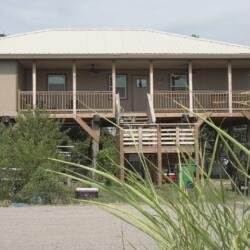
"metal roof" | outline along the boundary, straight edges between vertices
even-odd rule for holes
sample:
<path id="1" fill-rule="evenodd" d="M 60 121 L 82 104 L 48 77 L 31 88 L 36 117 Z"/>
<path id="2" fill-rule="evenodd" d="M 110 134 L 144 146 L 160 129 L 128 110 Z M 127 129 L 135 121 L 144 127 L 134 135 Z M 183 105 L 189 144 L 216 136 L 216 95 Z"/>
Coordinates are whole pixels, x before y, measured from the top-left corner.
<path id="1" fill-rule="evenodd" d="M 0 58 L 64 58 L 128 58 L 203 58 L 250 58 L 250 47 L 192 37 L 151 30 L 113 29 L 57 29 L 32 32 L 0 38 Z"/>

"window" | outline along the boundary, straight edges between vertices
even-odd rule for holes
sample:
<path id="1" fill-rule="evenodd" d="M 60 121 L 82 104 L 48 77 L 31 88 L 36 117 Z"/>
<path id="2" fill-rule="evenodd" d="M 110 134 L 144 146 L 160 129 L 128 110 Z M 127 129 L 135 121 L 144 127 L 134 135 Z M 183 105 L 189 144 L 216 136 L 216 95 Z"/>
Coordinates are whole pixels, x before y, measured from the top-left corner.
<path id="1" fill-rule="evenodd" d="M 48 75 L 48 91 L 65 91 L 66 80 L 66 76 L 62 74 L 54 75 L 50 74 L 52 75 Z"/>
<path id="2" fill-rule="evenodd" d="M 136 77 L 136 84 L 137 88 L 147 88 L 148 81 L 147 78 L 138 77 L 137 79 Z"/>
<path id="3" fill-rule="evenodd" d="M 125 75 L 116 75 L 116 93 L 119 93 L 121 99 L 126 99 L 127 97 L 127 76 Z M 112 91 L 112 78 L 113 77 L 109 76 L 109 90 Z"/>
<path id="4" fill-rule="evenodd" d="M 170 77 L 170 89 L 173 91 L 184 91 L 188 89 L 188 82 L 187 75 L 185 74 L 171 74 Z"/>

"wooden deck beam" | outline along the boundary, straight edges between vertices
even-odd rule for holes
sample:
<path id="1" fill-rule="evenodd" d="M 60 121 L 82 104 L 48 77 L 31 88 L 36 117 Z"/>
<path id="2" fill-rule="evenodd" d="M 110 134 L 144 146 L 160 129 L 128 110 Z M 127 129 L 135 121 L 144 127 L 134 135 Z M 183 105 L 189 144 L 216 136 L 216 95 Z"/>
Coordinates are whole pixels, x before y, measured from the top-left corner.
<path id="1" fill-rule="evenodd" d="M 95 130 L 93 129 L 84 121 L 77 115 L 73 116 L 74 120 L 91 136 L 98 144 L 100 140 L 100 130 Z"/>
<path id="2" fill-rule="evenodd" d="M 247 112 L 246 110 L 244 113 L 243 111 L 243 115 L 250 121 L 250 111 Z"/>

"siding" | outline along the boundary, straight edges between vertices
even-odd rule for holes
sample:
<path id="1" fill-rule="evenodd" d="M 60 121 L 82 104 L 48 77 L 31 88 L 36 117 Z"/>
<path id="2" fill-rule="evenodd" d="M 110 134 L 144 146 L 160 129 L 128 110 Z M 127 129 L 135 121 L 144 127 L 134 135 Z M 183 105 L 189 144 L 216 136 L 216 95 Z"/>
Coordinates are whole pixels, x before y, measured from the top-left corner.
<path id="1" fill-rule="evenodd" d="M 17 102 L 16 104 L 17 98 L 17 87 L 18 81 L 17 74 L 18 70 L 17 63 L 15 62 L 0 62 L 0 116 L 15 116 L 17 113 Z"/>

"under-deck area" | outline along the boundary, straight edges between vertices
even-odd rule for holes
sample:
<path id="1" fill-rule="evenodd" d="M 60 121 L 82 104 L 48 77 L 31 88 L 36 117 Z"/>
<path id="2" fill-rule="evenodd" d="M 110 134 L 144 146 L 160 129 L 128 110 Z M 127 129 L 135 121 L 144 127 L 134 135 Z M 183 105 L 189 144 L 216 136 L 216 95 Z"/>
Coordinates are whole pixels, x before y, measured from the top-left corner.
<path id="1" fill-rule="evenodd" d="M 120 175 L 120 179 L 125 179 L 125 155 L 132 154 L 148 154 L 153 155 L 156 160 L 155 164 L 157 169 L 157 177 L 156 183 L 161 186 L 162 180 L 162 173 L 163 155 L 170 154 L 187 153 L 190 155 L 195 155 L 196 162 L 198 159 L 198 151 L 199 147 L 198 136 L 198 124 L 178 123 L 176 124 L 133 124 L 125 125 L 119 129 L 119 139 L 120 161 L 121 168 Z"/>

